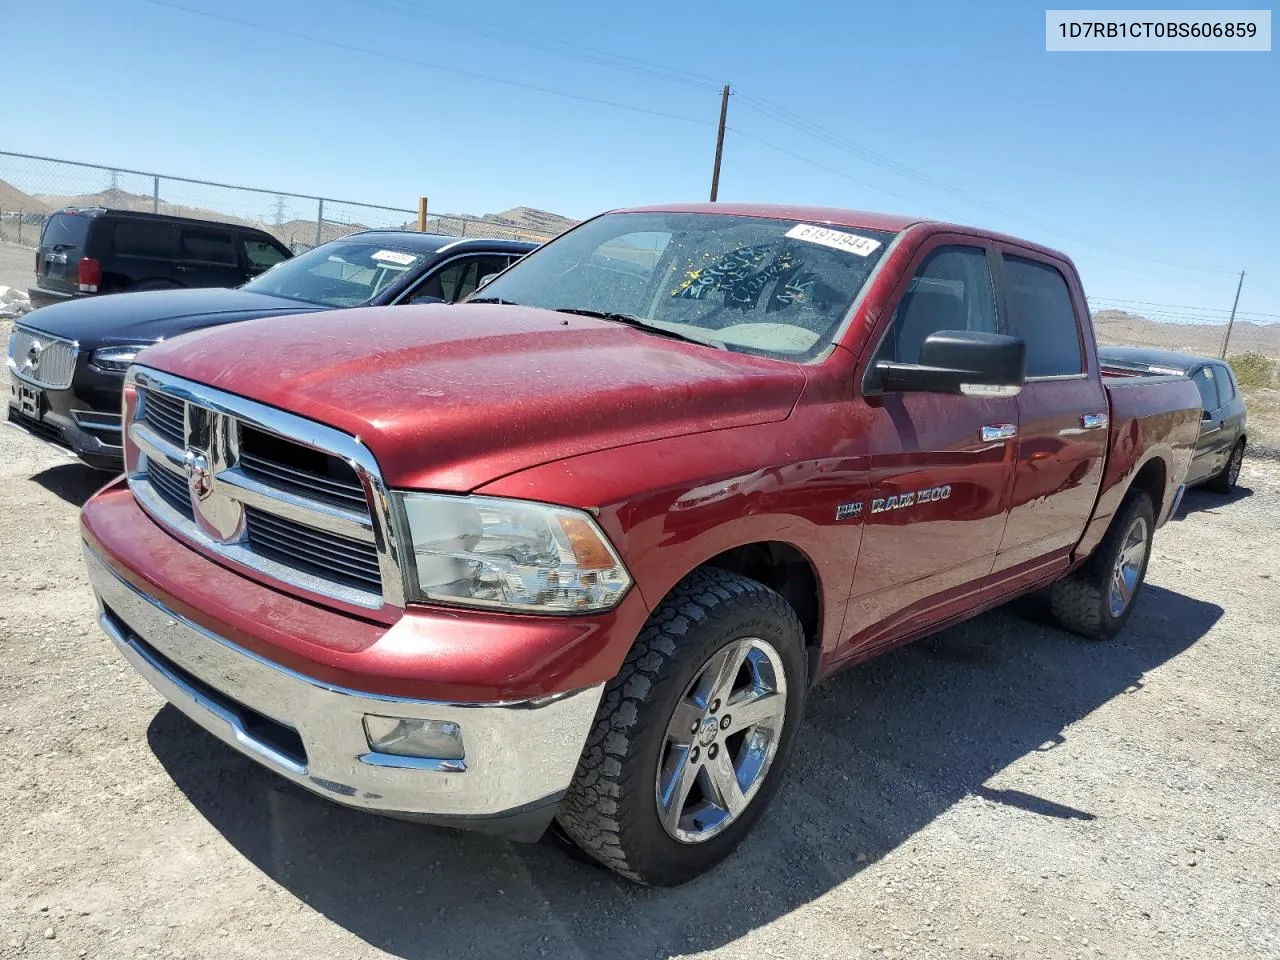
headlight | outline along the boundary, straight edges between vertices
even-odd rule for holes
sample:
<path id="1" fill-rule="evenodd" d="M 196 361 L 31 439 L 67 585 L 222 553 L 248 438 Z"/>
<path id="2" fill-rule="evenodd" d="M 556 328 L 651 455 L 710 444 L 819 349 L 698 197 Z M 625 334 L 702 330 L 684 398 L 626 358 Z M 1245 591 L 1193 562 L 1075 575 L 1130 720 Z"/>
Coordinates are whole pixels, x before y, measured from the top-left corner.
<path id="1" fill-rule="evenodd" d="M 592 612 L 616 606 L 633 581 L 590 515 L 574 509 L 508 499 L 399 493 L 411 541 L 406 566 L 415 599 L 449 604 L 548 613 Z"/>
<path id="2" fill-rule="evenodd" d="M 92 353 L 90 359 L 90 364 L 101 370 L 112 372 L 125 372 L 138 354 L 147 345 L 139 345 L 135 346 L 122 346 L 110 347 L 97 350 Z"/>

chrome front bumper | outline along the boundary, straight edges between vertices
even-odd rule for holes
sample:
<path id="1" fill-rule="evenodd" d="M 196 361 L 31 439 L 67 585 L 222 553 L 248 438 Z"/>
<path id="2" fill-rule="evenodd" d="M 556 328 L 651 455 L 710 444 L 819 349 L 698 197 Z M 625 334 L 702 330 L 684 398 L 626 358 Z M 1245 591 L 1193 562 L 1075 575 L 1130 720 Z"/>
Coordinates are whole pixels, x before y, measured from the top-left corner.
<path id="1" fill-rule="evenodd" d="M 514 839 L 537 839 L 570 782 L 602 693 L 602 685 L 546 699 L 488 704 L 450 703 L 385 696 L 334 686 L 274 664 L 201 627 L 120 579 L 86 543 L 87 572 L 99 603 L 99 624 L 135 669 L 171 703 L 219 739 L 300 786 L 342 804 L 387 814 L 503 834 Z M 371 749 L 362 722 L 365 714 L 448 721 L 460 725 L 465 754 L 462 760 L 405 757 Z"/>

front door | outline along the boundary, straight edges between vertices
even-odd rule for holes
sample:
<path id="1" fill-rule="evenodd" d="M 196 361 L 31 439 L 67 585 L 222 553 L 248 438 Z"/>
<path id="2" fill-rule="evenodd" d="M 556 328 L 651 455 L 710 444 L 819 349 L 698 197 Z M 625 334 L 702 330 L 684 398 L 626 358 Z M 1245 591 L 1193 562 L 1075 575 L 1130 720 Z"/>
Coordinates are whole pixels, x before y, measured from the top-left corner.
<path id="1" fill-rule="evenodd" d="M 872 408 L 870 490 L 863 509 L 864 530 L 843 632 L 849 655 L 892 641 L 935 618 L 951 594 L 990 574 L 1007 515 L 1017 413 L 1016 399 L 927 393 L 890 393 L 867 401 Z M 899 294 L 897 306 L 874 357 L 917 364 L 925 337 L 936 331 L 953 330 L 1000 331 L 988 251 L 968 237 L 942 235 L 923 246 Z"/>
<path id="2" fill-rule="evenodd" d="M 1062 271 L 1048 259 L 1006 247 L 1002 255 L 1003 286 L 1010 332 L 1026 341 L 1026 382 L 1017 399 L 1019 426 L 1016 465 L 1009 517 L 994 570 L 1005 571 L 1027 564 L 1034 568 L 1045 562 L 1065 565 L 1068 552 L 1077 543 L 1094 508 L 1101 480 L 1109 432 L 1109 400 L 1082 336 L 1080 318 L 1086 308 L 1082 296 L 1075 297 Z"/>
<path id="3" fill-rule="evenodd" d="M 1205 479 L 1218 471 L 1224 462 L 1227 450 L 1224 440 L 1230 434 L 1224 427 L 1219 378 L 1212 365 L 1207 365 L 1192 373 L 1192 379 L 1201 394 L 1202 406 L 1200 429 L 1194 458 L 1188 472 L 1186 483 L 1195 483 Z"/>

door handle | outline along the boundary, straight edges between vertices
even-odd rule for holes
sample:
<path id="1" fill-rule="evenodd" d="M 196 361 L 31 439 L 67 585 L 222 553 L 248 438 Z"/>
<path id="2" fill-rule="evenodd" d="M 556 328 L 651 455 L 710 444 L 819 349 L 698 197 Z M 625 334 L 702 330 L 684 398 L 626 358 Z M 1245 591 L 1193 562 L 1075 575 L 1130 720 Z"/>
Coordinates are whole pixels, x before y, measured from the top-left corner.
<path id="1" fill-rule="evenodd" d="M 986 442 L 997 442 L 1012 439 L 1017 436 L 1017 426 L 1012 424 L 983 425 L 980 431 L 981 441 Z"/>
<path id="2" fill-rule="evenodd" d="M 1093 414 L 1085 414 L 1081 416 L 1081 424 L 1084 429 L 1098 429 L 1107 427 L 1109 423 L 1109 416 L 1105 413 L 1097 413 Z"/>
<path id="3" fill-rule="evenodd" d="M 175 270 L 179 272 L 192 272 L 196 269 L 193 267 L 179 264 L 175 266 Z"/>

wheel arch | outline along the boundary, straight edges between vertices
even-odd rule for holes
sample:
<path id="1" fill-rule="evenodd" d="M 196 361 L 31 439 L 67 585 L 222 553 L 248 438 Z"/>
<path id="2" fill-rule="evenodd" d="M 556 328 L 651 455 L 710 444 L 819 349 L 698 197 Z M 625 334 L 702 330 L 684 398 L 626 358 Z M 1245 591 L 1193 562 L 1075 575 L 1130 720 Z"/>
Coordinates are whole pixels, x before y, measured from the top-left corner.
<path id="1" fill-rule="evenodd" d="M 828 612 L 817 566 L 806 551 L 789 541 L 771 539 L 745 542 L 722 550 L 704 559 L 682 574 L 654 606 L 660 604 L 680 583 L 700 569 L 715 568 L 738 574 L 763 584 L 781 595 L 795 611 L 803 629 L 810 662 L 810 677 L 816 676 L 821 656 L 825 631 L 824 618 Z"/>

